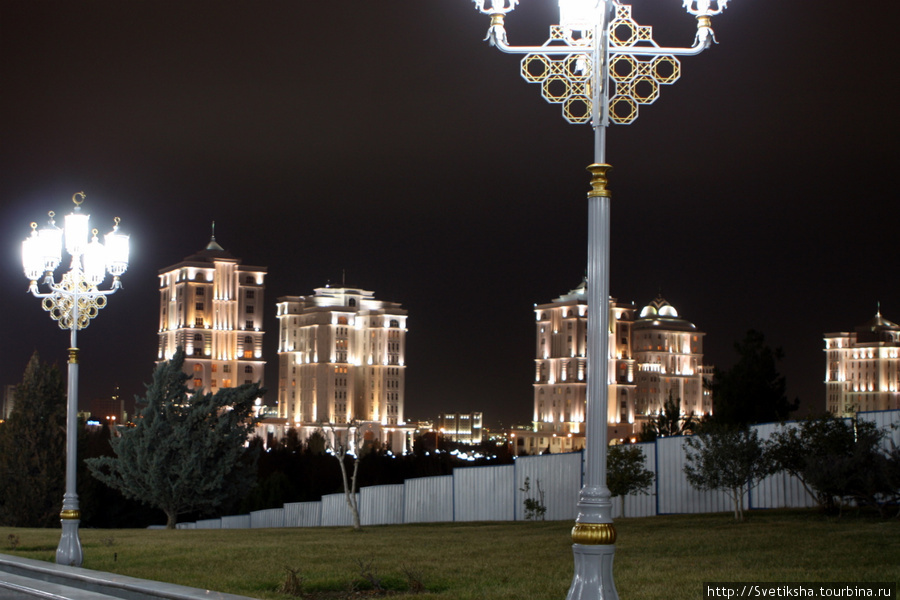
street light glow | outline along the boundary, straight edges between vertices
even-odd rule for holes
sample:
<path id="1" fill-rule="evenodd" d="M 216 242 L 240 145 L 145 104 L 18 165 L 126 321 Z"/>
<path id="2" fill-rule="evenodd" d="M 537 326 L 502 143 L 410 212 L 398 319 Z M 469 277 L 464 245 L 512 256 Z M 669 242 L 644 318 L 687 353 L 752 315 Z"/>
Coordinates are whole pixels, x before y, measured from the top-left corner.
<path id="1" fill-rule="evenodd" d="M 104 237 L 106 244 L 99 242 L 96 228 L 91 232 L 89 215 L 81 212 L 81 205 L 86 195 L 81 191 L 71 198 L 76 205 L 73 212 L 65 217 L 63 230 L 57 227 L 51 210 L 48 225 L 37 231 L 37 223 L 32 223 L 31 235 L 24 240 L 22 246 L 22 262 L 25 275 L 30 282 L 29 291 L 42 301 L 42 307 L 60 327 L 70 331 L 67 390 L 66 461 L 66 487 L 60 515 L 62 533 L 56 556 L 57 564 L 80 566 L 84 559 L 78 532 L 80 513 L 76 484 L 78 380 L 78 362 L 77 331 L 86 328 L 90 322 L 106 304 L 106 297 L 121 288 L 119 277 L 127 270 L 129 237 L 118 232 L 118 217 L 112 231 Z M 61 262 L 63 245 L 71 256 L 70 268 L 58 282 L 54 279 L 54 272 Z M 97 286 L 103 282 L 108 272 L 113 278 L 109 290 L 99 290 Z M 38 281 L 51 291 L 44 293 L 40 292 Z"/>

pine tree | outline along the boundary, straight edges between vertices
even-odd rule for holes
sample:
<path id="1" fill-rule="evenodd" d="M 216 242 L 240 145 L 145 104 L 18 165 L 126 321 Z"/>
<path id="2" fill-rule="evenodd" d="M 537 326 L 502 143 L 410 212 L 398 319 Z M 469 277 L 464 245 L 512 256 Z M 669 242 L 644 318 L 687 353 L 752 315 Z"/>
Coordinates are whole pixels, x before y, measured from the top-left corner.
<path id="1" fill-rule="evenodd" d="M 41 362 L 36 351 L 28 363 L 21 382 L 16 389 L 13 410 L 7 422 L 0 426 L 0 525 L 19 527 L 50 527 L 59 525 L 59 516 L 65 485 L 66 435 L 66 397 L 64 384 L 59 368 Z"/>
<path id="2" fill-rule="evenodd" d="M 749 424 L 782 421 L 799 406 L 799 398 L 789 402 L 786 393 L 786 379 L 776 368 L 784 356 L 781 348 L 773 349 L 766 344 L 762 333 L 750 329 L 742 342 L 734 344 L 740 358 L 730 370 L 715 369 L 713 380 L 709 386 L 713 400 L 713 421 L 719 424 L 742 427 Z"/>
<path id="3" fill-rule="evenodd" d="M 167 516 L 167 528 L 174 528 L 179 515 L 196 511 L 213 511 L 242 496 L 255 482 L 256 454 L 245 446 L 256 424 L 253 415 L 254 400 L 262 393 L 257 384 L 248 384 L 235 388 L 224 388 L 213 394 L 197 392 L 189 396 L 186 384 L 188 377 L 183 371 L 184 353 L 180 348 L 173 358 L 157 367 L 145 397 L 146 406 L 133 428 L 126 429 L 120 437 L 110 440 L 115 456 L 86 460 L 92 475 L 124 495 L 164 511 Z"/>

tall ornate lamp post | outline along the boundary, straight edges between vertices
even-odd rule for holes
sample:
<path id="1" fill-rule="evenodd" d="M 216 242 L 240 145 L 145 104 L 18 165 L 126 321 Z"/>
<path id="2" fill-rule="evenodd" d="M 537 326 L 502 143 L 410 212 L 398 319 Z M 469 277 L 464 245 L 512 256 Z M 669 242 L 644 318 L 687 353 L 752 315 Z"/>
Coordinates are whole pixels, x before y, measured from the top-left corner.
<path id="1" fill-rule="evenodd" d="M 607 188 L 606 129 L 610 123 L 629 124 L 637 118 L 639 106 L 652 103 L 658 98 L 661 86 L 674 83 L 680 76 L 679 56 L 699 54 L 715 41 L 710 19 L 724 10 L 728 0 L 682 0 L 685 8 L 698 20 L 694 44 L 688 48 L 664 48 L 652 41 L 652 27 L 639 25 L 631 16 L 631 7 L 614 0 L 559 0 L 560 24 L 550 26 L 550 39 L 541 46 L 510 46 L 503 21 L 520 0 L 474 0 L 476 9 L 492 18 L 486 40 L 504 52 L 521 55 L 521 74 L 526 81 L 540 84 L 542 96 L 550 103 L 561 104 L 564 119 L 572 124 L 591 123 L 594 133 L 594 162 L 588 168 L 592 175 L 588 201 L 588 315 L 586 465 L 584 484 L 579 496 L 577 520 L 572 532 L 575 573 L 568 595 L 568 599 L 618 599 L 612 574 L 616 534 L 612 522 L 612 503 L 606 483 L 606 462 L 608 394 L 609 311 L 605 309 L 609 300 L 610 193 Z"/>
<path id="2" fill-rule="evenodd" d="M 48 225 L 40 229 L 33 222 L 31 235 L 23 241 L 23 265 L 26 277 L 31 281 L 29 291 L 36 297 L 42 299 L 42 306 L 61 327 L 70 331 L 70 345 L 68 355 L 67 409 L 66 489 L 60 514 L 62 533 L 56 556 L 57 564 L 80 566 L 84 560 L 78 532 L 80 514 L 76 485 L 78 378 L 78 350 L 76 342 L 77 331 L 86 328 L 90 322 L 106 304 L 106 298 L 121 287 L 120 277 L 128 267 L 129 237 L 118 231 L 118 217 L 111 232 L 105 235 L 105 244 L 98 241 L 96 228 L 89 239 L 89 215 L 82 213 L 80 208 L 85 196 L 81 191 L 73 196 L 75 210 L 65 217 L 64 229 L 57 228 L 51 210 Z M 53 273 L 61 262 L 63 241 L 67 252 L 71 255 L 71 266 L 58 283 Z M 110 288 L 102 291 L 97 288 L 106 277 L 107 272 L 113 277 Z M 38 280 L 49 289 L 49 293 L 40 293 Z"/>

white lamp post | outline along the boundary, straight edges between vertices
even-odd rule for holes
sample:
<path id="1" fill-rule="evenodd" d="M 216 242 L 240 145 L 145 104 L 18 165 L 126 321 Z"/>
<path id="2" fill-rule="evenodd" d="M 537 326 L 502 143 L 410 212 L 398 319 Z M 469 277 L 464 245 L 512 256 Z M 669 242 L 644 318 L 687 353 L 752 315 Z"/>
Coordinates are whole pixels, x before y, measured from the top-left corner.
<path id="1" fill-rule="evenodd" d="M 129 237 L 118 231 L 118 217 L 111 232 L 105 235 L 105 245 L 98 240 L 96 228 L 89 240 L 89 216 L 80 211 L 85 196 L 82 191 L 73 195 L 74 211 L 65 217 L 64 229 L 57 228 L 51 210 L 49 224 L 38 231 L 36 223 L 32 223 L 32 235 L 23 241 L 23 265 L 26 277 L 31 281 L 29 291 L 36 297 L 42 299 L 42 306 L 58 324 L 60 328 L 70 330 L 70 346 L 68 355 L 66 489 L 60 514 L 62 533 L 56 556 L 57 564 L 80 566 L 84 560 L 78 532 L 80 513 L 76 486 L 78 379 L 78 350 L 76 342 L 77 330 L 86 328 L 90 322 L 106 304 L 106 297 L 121 288 L 120 277 L 128 267 Z M 72 260 L 70 268 L 57 283 L 53 273 L 61 262 L 63 241 Z M 113 277 L 109 290 L 102 291 L 97 288 L 105 280 L 107 272 Z M 50 293 L 40 293 L 38 282 L 40 278 Z"/>
<path id="2" fill-rule="evenodd" d="M 724 10 L 728 0 L 682 0 L 685 8 L 698 20 L 694 44 L 688 48 L 663 48 L 653 41 L 651 27 L 638 25 L 631 17 L 631 7 L 614 0 L 559 0 L 560 24 L 550 26 L 550 39 L 541 46 L 509 46 L 504 19 L 514 9 L 520 0 L 473 0 L 478 11 L 492 17 L 486 40 L 504 52 L 521 55 L 521 74 L 526 81 L 540 84 L 542 95 L 548 102 L 562 105 L 563 118 L 573 124 L 590 122 L 594 131 L 594 162 L 588 168 L 592 175 L 588 201 L 588 252 L 587 289 L 588 317 L 586 459 L 585 482 L 578 499 L 578 515 L 572 532 L 575 573 L 568 595 L 569 600 L 618 599 L 612 574 L 616 534 L 612 521 L 612 504 L 606 478 L 609 335 L 609 275 L 610 193 L 607 188 L 606 129 L 610 123 L 629 124 L 637 118 L 639 105 L 652 103 L 658 98 L 660 86 L 674 83 L 681 76 L 678 56 L 699 54 L 715 41 L 710 19 Z"/>

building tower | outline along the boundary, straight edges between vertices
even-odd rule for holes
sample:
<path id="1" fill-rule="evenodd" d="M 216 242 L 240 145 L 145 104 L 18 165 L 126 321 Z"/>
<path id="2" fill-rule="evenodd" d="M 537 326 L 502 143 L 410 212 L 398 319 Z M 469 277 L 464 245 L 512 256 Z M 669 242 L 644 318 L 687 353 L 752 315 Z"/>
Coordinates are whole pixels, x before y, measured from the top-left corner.
<path id="1" fill-rule="evenodd" d="M 264 383 L 263 337 L 263 312 L 265 267 L 247 266 L 220 246 L 213 235 L 205 248 L 176 264 L 159 271 L 160 289 L 160 314 L 158 360 L 168 360 L 173 356 L 177 347 L 183 347 L 186 354 L 184 368 L 189 377 L 189 388 L 213 393 L 222 388 L 234 387 L 247 383 Z"/>
<path id="2" fill-rule="evenodd" d="M 628 418 L 646 419 L 661 412 L 665 401 L 670 397 L 681 400 L 681 413 L 699 416 L 712 414 L 712 398 L 704 382 L 712 377 L 712 368 L 702 364 L 704 333 L 697 330 L 695 325 L 679 317 L 677 310 L 662 297 L 658 298 L 643 308 L 638 318 L 631 325 L 631 348 L 636 368 L 634 399 L 634 415 Z"/>
<path id="3" fill-rule="evenodd" d="M 327 286 L 315 289 L 314 296 L 280 296 L 277 305 L 277 317 L 279 321 L 279 363 L 278 416 L 297 429 L 301 439 L 307 439 L 314 431 L 348 424 L 365 425 L 365 435 L 384 443 L 395 452 L 402 452 L 409 448 L 404 417 L 405 382 L 405 348 L 407 311 L 398 303 L 375 300 L 372 292 L 356 288 Z"/>
<path id="4" fill-rule="evenodd" d="M 838 416 L 851 417 L 858 411 L 885 410 L 900 409 L 900 326 L 882 317 L 879 308 L 874 317 L 851 332 L 830 333 L 824 335 L 826 360 L 826 405 L 828 412 Z"/>
<path id="5" fill-rule="evenodd" d="M 670 394 L 680 399 L 683 414 L 711 414 L 712 402 L 703 382 L 711 376 L 711 367 L 702 366 L 702 343 L 704 335 L 693 324 L 681 319 L 673 306 L 659 296 L 638 314 L 633 303 L 621 303 L 610 297 L 609 382 L 608 424 L 610 440 L 629 438 L 640 432 L 643 422 L 657 414 Z M 583 443 L 586 402 L 586 382 L 587 308 L 586 280 L 577 287 L 549 303 L 535 306 L 536 326 L 536 346 L 534 400 L 534 434 L 521 436 L 520 449 L 527 452 L 550 450 L 556 452 L 578 449 Z"/>

